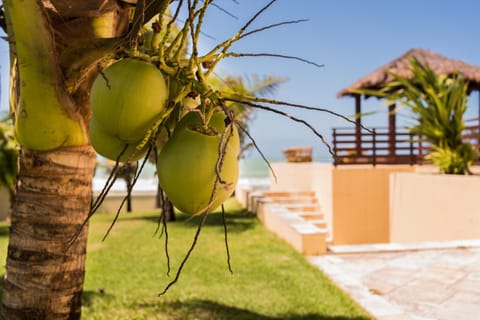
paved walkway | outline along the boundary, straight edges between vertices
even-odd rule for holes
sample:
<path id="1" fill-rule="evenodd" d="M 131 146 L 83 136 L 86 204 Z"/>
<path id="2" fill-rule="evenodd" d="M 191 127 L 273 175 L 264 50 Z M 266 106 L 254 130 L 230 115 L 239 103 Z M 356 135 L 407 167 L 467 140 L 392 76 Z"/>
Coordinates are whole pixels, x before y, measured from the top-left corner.
<path id="1" fill-rule="evenodd" d="M 480 319 L 480 248 L 477 240 L 463 245 L 453 244 L 441 246 L 425 246 L 421 248 L 407 248 L 397 251 L 399 248 L 392 246 L 393 252 L 389 248 L 372 246 L 353 246 L 332 248 L 338 253 L 321 256 L 308 257 L 310 261 L 317 266 L 364 308 L 377 319 L 388 320 L 406 319 L 423 320 L 429 319 L 468 320 Z"/>

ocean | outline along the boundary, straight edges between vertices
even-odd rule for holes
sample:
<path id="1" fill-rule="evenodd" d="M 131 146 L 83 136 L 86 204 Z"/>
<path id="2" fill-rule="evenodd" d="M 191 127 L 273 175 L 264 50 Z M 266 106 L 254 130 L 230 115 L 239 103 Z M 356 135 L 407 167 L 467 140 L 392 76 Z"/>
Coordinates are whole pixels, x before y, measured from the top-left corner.
<path id="1" fill-rule="evenodd" d="M 270 184 L 268 164 L 262 159 L 258 158 L 245 158 L 240 160 L 239 165 L 239 179 L 238 183 L 241 185 L 246 185 L 255 186 L 259 188 L 267 188 Z M 143 192 L 156 191 L 157 185 L 156 169 L 153 164 L 147 163 L 143 169 L 141 174 L 133 190 Z M 100 191 L 104 186 L 108 177 L 108 172 L 103 166 L 98 166 L 93 181 L 93 187 L 94 191 Z M 126 186 L 123 180 L 118 179 L 110 191 L 125 191 Z M 274 162 L 285 161 L 283 160 L 273 160 L 269 159 L 270 162 Z"/>

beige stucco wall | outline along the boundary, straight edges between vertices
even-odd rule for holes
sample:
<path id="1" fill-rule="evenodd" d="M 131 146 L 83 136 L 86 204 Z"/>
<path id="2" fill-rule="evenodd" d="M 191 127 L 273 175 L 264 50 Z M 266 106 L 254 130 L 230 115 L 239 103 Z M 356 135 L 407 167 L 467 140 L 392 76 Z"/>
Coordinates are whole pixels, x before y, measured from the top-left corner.
<path id="1" fill-rule="evenodd" d="M 311 191 L 312 185 L 312 177 L 313 163 L 309 162 L 301 163 L 295 163 L 280 162 L 276 163 L 272 163 L 271 165 L 275 174 L 276 180 L 271 171 L 270 173 L 270 190 L 275 191 Z"/>
<path id="2" fill-rule="evenodd" d="M 271 179 L 273 191 L 314 191 L 328 223 L 333 244 L 351 244 L 393 242 L 410 242 L 456 240 L 480 238 L 480 176 L 455 176 L 438 174 L 438 168 L 430 165 L 420 166 L 382 166 L 358 165 L 334 167 L 330 164 L 316 163 L 273 163 L 272 165 L 277 175 L 277 184 Z M 480 174 L 480 167 L 471 168 L 476 174 Z"/>
<path id="3" fill-rule="evenodd" d="M 453 240 L 460 240 L 480 238 L 480 176 L 461 176 L 414 173 L 393 173 L 391 177 L 390 194 L 390 242 L 399 242 L 438 241 Z"/>
<path id="4" fill-rule="evenodd" d="M 273 163 L 272 166 L 277 176 L 277 183 L 271 175 L 271 189 L 275 191 L 314 191 L 326 220 L 329 231 L 329 240 L 336 244 L 351 244 L 388 242 L 390 237 L 389 232 L 390 225 L 389 214 L 389 175 L 393 172 L 413 172 L 416 167 L 408 166 L 382 166 L 358 165 L 334 167 L 331 163 Z"/>
<path id="5" fill-rule="evenodd" d="M 332 172 L 332 188 L 333 200 L 332 198 L 334 244 L 350 244 L 373 243 L 388 242 L 390 238 L 389 197 L 389 177 L 392 172 L 411 172 L 416 169 L 411 166 L 378 166 L 374 167 L 370 166 L 354 165 L 356 166 L 340 166 L 335 168 Z"/>
<path id="6" fill-rule="evenodd" d="M 0 221 L 4 221 L 6 219 L 10 206 L 9 195 L 8 190 L 2 187 L 0 187 Z"/>

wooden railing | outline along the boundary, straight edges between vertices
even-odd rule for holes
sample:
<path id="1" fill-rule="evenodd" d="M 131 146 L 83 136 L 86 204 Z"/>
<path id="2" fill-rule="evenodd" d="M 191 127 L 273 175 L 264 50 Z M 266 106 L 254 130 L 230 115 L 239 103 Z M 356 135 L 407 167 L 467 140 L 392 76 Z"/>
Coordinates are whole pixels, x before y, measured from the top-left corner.
<path id="1" fill-rule="evenodd" d="M 475 148 L 477 152 L 477 155 L 480 156 L 480 118 L 476 118 L 474 119 L 470 119 L 465 121 L 466 125 L 462 136 L 464 141 L 466 142 L 470 142 Z"/>
<path id="2" fill-rule="evenodd" d="M 424 157 L 430 150 L 430 146 L 422 137 L 413 135 L 406 130 L 398 130 L 393 137 L 387 128 L 373 128 L 369 131 L 362 129 L 359 133 L 353 128 L 333 128 L 333 150 L 336 155 L 334 162 L 335 165 L 352 164 L 416 164 L 424 161 Z"/>
<path id="3" fill-rule="evenodd" d="M 364 129 L 357 131 L 356 128 L 333 128 L 333 150 L 336 155 L 334 161 L 334 165 L 362 164 L 411 164 L 409 165 L 428 163 L 425 157 L 431 150 L 431 145 L 424 137 L 410 133 L 407 129 L 397 129 L 395 133 L 389 132 L 388 128 L 373 128 L 368 131 Z M 471 143 L 475 148 L 479 156 L 480 154 L 480 124 L 468 125 L 472 121 L 466 121 L 467 125 L 464 132 L 463 139 Z"/>

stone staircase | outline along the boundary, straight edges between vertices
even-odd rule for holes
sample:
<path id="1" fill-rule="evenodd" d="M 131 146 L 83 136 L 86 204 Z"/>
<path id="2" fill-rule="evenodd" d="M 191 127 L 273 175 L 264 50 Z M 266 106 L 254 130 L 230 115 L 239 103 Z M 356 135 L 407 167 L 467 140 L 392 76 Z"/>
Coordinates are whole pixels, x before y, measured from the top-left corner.
<path id="1" fill-rule="evenodd" d="M 259 219 L 266 228 L 285 240 L 301 253 L 305 255 L 318 255 L 326 253 L 327 249 L 327 241 L 329 234 L 328 227 L 320 206 L 314 192 L 306 191 L 260 191 L 250 190 L 243 193 L 244 206 L 250 211 L 256 213 Z"/>

